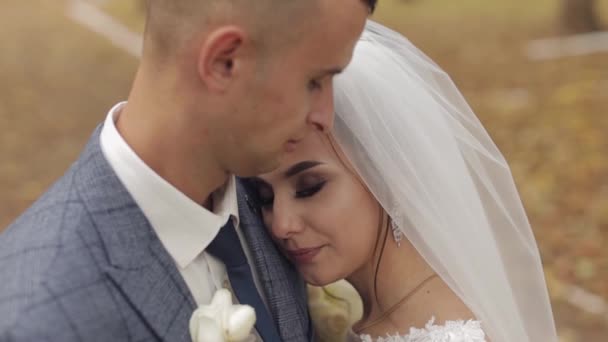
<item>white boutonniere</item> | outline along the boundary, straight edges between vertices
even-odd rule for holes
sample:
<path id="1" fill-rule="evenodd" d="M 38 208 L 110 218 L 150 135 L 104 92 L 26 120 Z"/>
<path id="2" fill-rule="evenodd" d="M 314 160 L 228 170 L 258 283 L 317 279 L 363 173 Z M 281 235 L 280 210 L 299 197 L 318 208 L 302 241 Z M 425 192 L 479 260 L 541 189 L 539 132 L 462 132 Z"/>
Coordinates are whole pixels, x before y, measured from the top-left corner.
<path id="1" fill-rule="evenodd" d="M 232 297 L 230 292 L 226 289 L 220 289 L 215 294 L 210 304 L 202 306 L 195 310 L 190 320 L 189 328 L 193 342 L 244 342 L 253 341 L 254 338 L 251 333 L 256 320 L 255 310 L 250 305 L 236 305 L 232 303 Z"/>
<path id="2" fill-rule="evenodd" d="M 363 311 L 363 307 L 361 299 L 355 289 L 345 279 L 322 287 L 308 286 L 308 301 L 310 315 L 320 342 L 331 341 L 343 341 L 347 340 L 347 335 L 351 326 L 361 318 Z"/>

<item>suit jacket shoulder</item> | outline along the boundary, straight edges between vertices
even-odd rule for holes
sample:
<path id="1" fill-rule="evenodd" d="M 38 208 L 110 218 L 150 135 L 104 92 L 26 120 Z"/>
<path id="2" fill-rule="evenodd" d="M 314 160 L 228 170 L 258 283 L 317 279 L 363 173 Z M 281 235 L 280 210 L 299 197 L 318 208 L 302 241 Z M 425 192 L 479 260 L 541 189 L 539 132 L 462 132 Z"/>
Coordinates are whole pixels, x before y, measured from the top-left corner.
<path id="1" fill-rule="evenodd" d="M 190 341 L 188 325 L 190 317 L 196 305 L 176 266 L 139 208 L 106 161 L 99 143 L 100 126 L 98 127 L 80 157 L 56 183 L 0 236 L 0 341 Z M 305 284 L 290 263 L 278 252 L 264 228 L 252 198 L 239 181 L 239 212 L 243 231 L 260 275 L 272 315 L 279 328 L 282 341 L 310 341 L 312 334 L 306 299 Z"/>
<path id="2" fill-rule="evenodd" d="M 56 183 L 0 236 L 0 276 L 3 280 L 0 291 L 0 340 L 100 341 L 117 340 L 163 340 L 189 340 L 187 325 L 194 303 L 181 277 L 144 216 L 105 160 L 99 144 L 100 126 L 93 135 L 83 153 L 62 178 Z"/>

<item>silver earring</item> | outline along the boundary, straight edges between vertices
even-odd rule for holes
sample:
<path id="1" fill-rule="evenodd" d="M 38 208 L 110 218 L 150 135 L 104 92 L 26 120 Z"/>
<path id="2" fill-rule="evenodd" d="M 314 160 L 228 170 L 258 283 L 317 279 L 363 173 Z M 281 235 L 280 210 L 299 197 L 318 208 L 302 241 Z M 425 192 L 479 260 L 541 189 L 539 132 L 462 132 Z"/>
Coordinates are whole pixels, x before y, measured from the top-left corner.
<path id="1" fill-rule="evenodd" d="M 400 247 L 400 243 L 404 236 L 402 231 L 399 228 L 393 219 L 391 217 L 391 227 L 392 233 L 394 240 L 397 244 L 398 247 Z"/>

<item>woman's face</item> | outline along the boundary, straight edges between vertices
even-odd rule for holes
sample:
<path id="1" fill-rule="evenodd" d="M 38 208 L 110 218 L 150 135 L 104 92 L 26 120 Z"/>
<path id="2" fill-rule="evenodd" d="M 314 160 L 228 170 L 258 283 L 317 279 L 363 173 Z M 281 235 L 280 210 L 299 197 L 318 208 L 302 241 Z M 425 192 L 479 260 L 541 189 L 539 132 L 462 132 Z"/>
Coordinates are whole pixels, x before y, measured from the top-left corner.
<path id="1" fill-rule="evenodd" d="M 320 133 L 310 135 L 300 142 L 296 150 L 287 154 L 278 169 L 253 179 L 253 183 L 261 201 L 264 222 L 283 252 L 297 267 L 299 271 L 309 283 L 320 286 L 345 278 L 372 262 L 380 224 L 381 213 L 379 204 L 346 163 L 346 157 L 336 155 L 341 152 L 333 149 L 328 137 Z"/>

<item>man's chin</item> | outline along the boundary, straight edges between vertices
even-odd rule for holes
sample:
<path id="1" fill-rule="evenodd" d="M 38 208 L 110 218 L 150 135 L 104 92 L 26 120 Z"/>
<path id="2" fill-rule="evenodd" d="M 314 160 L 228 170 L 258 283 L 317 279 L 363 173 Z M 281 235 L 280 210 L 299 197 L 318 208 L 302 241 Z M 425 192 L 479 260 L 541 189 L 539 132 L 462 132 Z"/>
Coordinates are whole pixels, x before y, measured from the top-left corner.
<path id="1" fill-rule="evenodd" d="M 234 172 L 234 174 L 240 177 L 252 177 L 256 176 L 273 171 L 279 167 L 282 156 L 282 154 L 271 159 L 267 158 L 250 163 L 249 167 L 241 167 L 240 170 Z"/>

